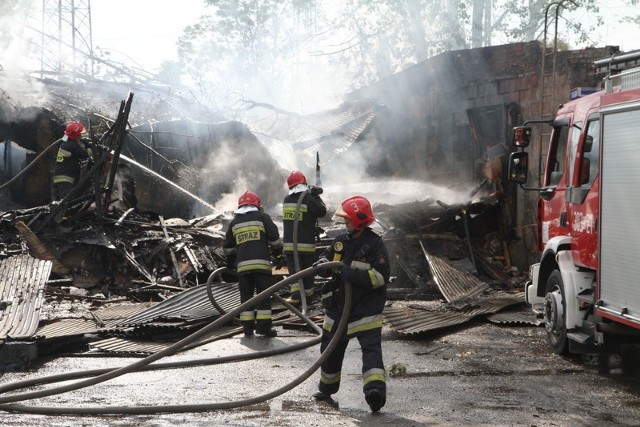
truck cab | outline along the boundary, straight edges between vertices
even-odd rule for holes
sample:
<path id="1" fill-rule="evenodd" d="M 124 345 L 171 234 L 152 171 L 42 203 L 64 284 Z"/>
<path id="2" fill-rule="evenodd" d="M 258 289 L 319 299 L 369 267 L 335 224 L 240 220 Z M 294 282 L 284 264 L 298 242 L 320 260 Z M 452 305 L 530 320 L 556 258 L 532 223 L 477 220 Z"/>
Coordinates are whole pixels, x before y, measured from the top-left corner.
<path id="1" fill-rule="evenodd" d="M 543 318 L 549 346 L 558 354 L 592 352 L 606 342 L 614 347 L 623 343 L 640 341 L 640 287 L 636 284 L 640 273 L 640 263 L 636 256 L 640 251 L 640 229 L 637 225 L 637 213 L 640 209 L 640 197 L 635 196 L 640 178 L 640 146 L 637 139 L 640 134 L 640 67 L 605 79 L 604 89 L 569 102 L 560 107 L 553 121 L 533 121 L 514 129 L 514 144 L 523 150 L 510 154 L 508 178 L 525 189 L 539 191 L 537 219 L 540 261 L 530 267 L 531 280 L 526 286 L 525 299 L 535 313 Z M 533 133 L 529 123 L 544 123 L 552 127 L 539 188 L 525 187 L 529 162 L 525 149 Z"/>

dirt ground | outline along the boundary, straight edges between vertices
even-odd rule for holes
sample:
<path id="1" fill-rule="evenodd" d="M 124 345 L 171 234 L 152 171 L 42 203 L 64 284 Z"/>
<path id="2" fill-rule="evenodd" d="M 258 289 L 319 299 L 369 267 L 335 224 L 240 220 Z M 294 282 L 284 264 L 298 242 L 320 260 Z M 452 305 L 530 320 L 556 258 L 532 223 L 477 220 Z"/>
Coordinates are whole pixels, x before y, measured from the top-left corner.
<path id="1" fill-rule="evenodd" d="M 333 404 L 314 401 L 311 396 L 316 387 L 318 372 L 294 389 L 264 403 L 248 407 L 204 413 L 167 413 L 143 415 L 98 415 L 94 416 L 46 415 L 0 412 L 0 424 L 4 426 L 167 426 L 182 425 L 205 426 L 365 426 L 472 425 L 546 426 L 637 425 L 640 418 L 640 385 L 637 378 L 618 374 L 601 375 L 596 367 L 581 358 L 564 358 L 549 352 L 543 340 L 543 328 L 530 326 L 501 326 L 480 319 L 470 324 L 414 339 L 407 339 L 385 328 L 383 347 L 387 369 L 395 374 L 388 378 L 388 402 L 379 414 L 371 414 L 361 393 L 360 352 L 357 342 L 353 339 L 348 348 L 343 371 L 343 384 Z M 72 407 L 133 405 L 138 406 L 225 402 L 257 396 L 279 388 L 303 373 L 318 358 L 318 345 L 295 352 L 252 361 L 128 374 L 88 388 L 22 403 L 39 406 Z M 280 335 L 276 339 L 233 337 L 183 352 L 161 361 L 198 359 L 245 353 L 298 343 L 311 337 L 310 333 L 279 328 Z M 109 357 L 64 357 L 44 362 L 29 372 L 4 373 L 0 381 L 4 384 L 27 378 L 106 367 L 124 366 L 140 359 Z"/>

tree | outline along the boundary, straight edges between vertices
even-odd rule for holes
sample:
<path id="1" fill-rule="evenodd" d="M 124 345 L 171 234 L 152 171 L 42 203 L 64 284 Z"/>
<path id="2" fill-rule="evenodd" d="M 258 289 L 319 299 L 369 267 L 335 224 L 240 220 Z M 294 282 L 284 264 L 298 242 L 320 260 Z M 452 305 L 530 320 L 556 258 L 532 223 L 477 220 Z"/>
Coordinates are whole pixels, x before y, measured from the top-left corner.
<path id="1" fill-rule="evenodd" d="M 335 90 L 342 91 L 367 85 L 445 51 L 489 46 L 493 43 L 499 44 L 544 39 L 545 31 L 549 42 L 555 35 L 555 17 L 557 11 L 559 32 L 558 37 L 574 48 L 598 45 L 593 36 L 595 29 L 603 23 L 598 0 L 565 0 L 561 2 L 546 0 L 439 0 L 207 0 L 213 13 L 186 29 L 179 45 L 179 54 L 182 68 L 199 90 L 205 102 L 227 108 L 247 97 L 281 106 L 282 95 L 294 95 L 309 85 L 320 85 L 327 93 L 338 76 L 345 76 L 348 83 Z M 637 6 L 640 0 L 616 0 L 622 6 Z M 322 69 L 334 80 L 320 78 Z M 626 20 L 640 22 L 639 16 L 628 16 Z M 294 82 L 312 81 L 302 88 Z"/>

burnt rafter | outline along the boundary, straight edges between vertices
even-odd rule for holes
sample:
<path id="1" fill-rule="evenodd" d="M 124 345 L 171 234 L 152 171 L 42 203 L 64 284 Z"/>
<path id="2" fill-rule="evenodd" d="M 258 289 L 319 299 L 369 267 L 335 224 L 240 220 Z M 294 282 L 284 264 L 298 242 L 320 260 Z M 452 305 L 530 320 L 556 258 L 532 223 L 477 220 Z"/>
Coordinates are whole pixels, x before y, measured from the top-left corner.
<path id="1" fill-rule="evenodd" d="M 126 132 L 126 127 L 133 97 L 133 93 L 130 93 L 126 101 L 122 101 L 116 121 L 100 140 L 98 145 L 99 153 L 94 160 L 91 167 L 78 181 L 67 196 L 54 206 L 50 213 L 37 225 L 36 230 L 41 230 L 52 220 L 57 216 L 65 211 L 68 205 L 88 181 L 93 178 L 94 182 L 95 203 L 98 208 L 96 211 L 99 219 L 102 218 L 103 209 L 108 207 L 110 198 L 113 190 L 113 185 L 117 169 L 119 156 Z M 108 162 L 110 169 L 108 182 L 104 190 L 105 194 L 104 199 L 106 203 L 102 203 L 102 193 L 103 183 L 101 173 L 100 173 Z"/>

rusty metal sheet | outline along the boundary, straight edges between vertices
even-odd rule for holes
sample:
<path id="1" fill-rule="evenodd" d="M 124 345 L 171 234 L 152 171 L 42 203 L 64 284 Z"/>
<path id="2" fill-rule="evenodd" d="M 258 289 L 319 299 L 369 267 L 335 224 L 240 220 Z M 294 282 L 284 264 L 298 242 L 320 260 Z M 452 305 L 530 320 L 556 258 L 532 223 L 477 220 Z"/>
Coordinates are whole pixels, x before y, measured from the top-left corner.
<path id="1" fill-rule="evenodd" d="M 83 318 L 69 318 L 65 319 L 57 319 L 48 323 L 38 327 L 34 335 L 36 337 L 43 340 L 68 336 L 75 336 L 87 334 L 93 334 L 98 333 L 99 329 L 98 325 L 95 320 Z"/>
<path id="2" fill-rule="evenodd" d="M 453 326 L 467 322 L 474 317 L 458 312 L 430 312 L 410 307 L 393 306 L 385 308 L 383 313 L 385 320 L 393 330 L 402 334 L 412 335 Z"/>
<path id="3" fill-rule="evenodd" d="M 107 306 L 91 312 L 99 325 L 108 326 L 112 326 L 122 320 L 133 316 L 144 311 L 157 304 L 154 302 L 145 302 L 141 303 L 123 303 Z"/>
<path id="4" fill-rule="evenodd" d="M 90 343 L 89 348 L 94 351 L 101 351 L 106 353 L 127 354 L 145 356 L 165 349 L 174 344 L 177 340 L 160 340 L 148 341 L 126 337 L 111 337 L 106 339 Z M 242 331 L 238 327 L 224 326 L 202 339 L 209 340 L 224 336 L 232 330 Z"/>
<path id="5" fill-rule="evenodd" d="M 530 307 L 523 307 L 524 308 L 516 311 L 510 310 L 496 313 L 489 316 L 487 318 L 490 322 L 498 324 L 521 325 L 528 325 L 539 326 L 544 324 L 544 320 L 537 317 L 532 311 Z"/>
<path id="6" fill-rule="evenodd" d="M 28 255 L 16 255 L 0 261 L 0 339 L 5 340 L 10 339 L 14 340 L 31 338 L 38 327 L 41 307 L 43 303 L 46 284 L 52 268 L 52 262 L 36 259 Z"/>
<path id="7" fill-rule="evenodd" d="M 118 337 L 113 337 L 88 344 L 91 350 L 99 350 L 108 353 L 128 354 L 145 356 L 165 349 L 174 343 L 173 342 L 153 341 L 147 341 L 135 340 Z"/>
<path id="8" fill-rule="evenodd" d="M 111 326 L 115 327 L 138 326 L 160 320 L 166 321 L 172 319 L 185 322 L 194 321 L 201 321 L 222 314 L 214 306 L 210 300 L 207 291 L 207 283 L 186 290 L 135 315 L 117 322 Z M 237 283 L 217 283 L 211 285 L 211 291 L 217 305 L 225 311 L 229 311 L 236 307 L 240 304 L 240 297 Z"/>
<path id="9" fill-rule="evenodd" d="M 446 304 L 438 310 L 399 305 L 386 307 L 383 313 L 386 321 L 393 330 L 403 334 L 417 334 L 462 324 L 478 316 L 495 313 L 508 306 L 524 303 L 524 292 L 512 294 L 500 291 L 489 291 L 481 297 L 469 298 L 465 308 L 461 309 L 456 307 L 452 304 Z"/>
<path id="10" fill-rule="evenodd" d="M 420 242 L 425 257 L 430 267 L 433 278 L 443 296 L 444 296 L 447 302 L 451 302 L 481 294 L 489 288 L 488 284 L 482 281 L 472 274 L 455 268 L 444 259 L 428 253 L 425 248 L 422 242 Z"/>

